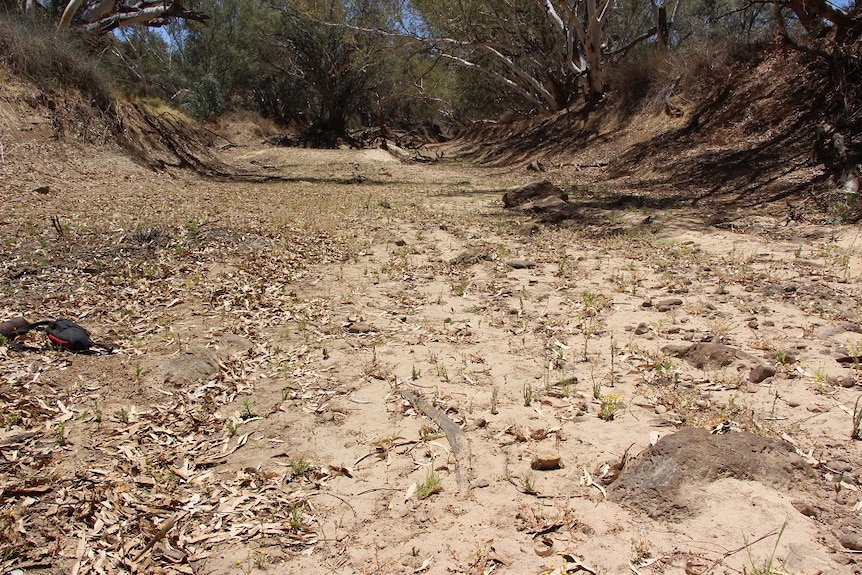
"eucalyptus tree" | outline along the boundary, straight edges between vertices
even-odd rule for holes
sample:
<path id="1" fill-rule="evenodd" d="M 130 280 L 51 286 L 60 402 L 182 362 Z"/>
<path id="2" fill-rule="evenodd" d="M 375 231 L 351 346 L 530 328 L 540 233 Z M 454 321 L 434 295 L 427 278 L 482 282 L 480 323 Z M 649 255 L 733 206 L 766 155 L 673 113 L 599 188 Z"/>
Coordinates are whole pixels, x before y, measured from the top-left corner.
<path id="1" fill-rule="evenodd" d="M 286 97 L 304 96 L 304 101 L 296 102 L 315 128 L 331 134 L 345 134 L 352 123 L 367 125 L 375 114 L 375 107 L 381 98 L 396 88 L 396 66 L 393 59 L 403 44 L 397 37 L 365 33 L 364 29 L 387 29 L 397 17 L 398 4 L 394 2 L 363 0 L 346 2 L 339 0 L 281 0 L 274 3 L 281 15 L 278 29 L 271 38 L 277 55 L 270 63 L 298 90 Z"/>

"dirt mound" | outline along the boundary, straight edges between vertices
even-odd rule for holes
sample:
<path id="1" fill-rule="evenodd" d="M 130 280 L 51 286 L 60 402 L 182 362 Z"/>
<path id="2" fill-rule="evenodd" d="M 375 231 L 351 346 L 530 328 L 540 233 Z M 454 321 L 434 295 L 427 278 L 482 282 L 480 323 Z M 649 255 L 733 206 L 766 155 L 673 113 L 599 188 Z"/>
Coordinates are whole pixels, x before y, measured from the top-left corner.
<path id="1" fill-rule="evenodd" d="M 696 493 L 690 487 L 726 478 L 748 481 L 757 481 L 791 492 L 806 482 L 814 482 L 816 474 L 804 459 L 795 453 L 793 447 L 784 441 L 772 439 L 745 432 L 715 435 L 701 429 L 686 428 L 661 439 L 644 453 L 632 467 L 622 473 L 609 494 L 612 499 L 645 512 L 654 519 L 677 520 L 684 516 L 697 513 L 702 502 L 692 495 Z"/>

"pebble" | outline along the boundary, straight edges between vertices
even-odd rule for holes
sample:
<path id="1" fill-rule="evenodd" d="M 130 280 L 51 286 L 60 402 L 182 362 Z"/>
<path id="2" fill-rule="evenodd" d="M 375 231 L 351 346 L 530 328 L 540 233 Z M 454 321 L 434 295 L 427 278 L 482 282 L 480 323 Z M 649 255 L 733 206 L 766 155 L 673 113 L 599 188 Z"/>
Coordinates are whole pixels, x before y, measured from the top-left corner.
<path id="1" fill-rule="evenodd" d="M 535 470 L 539 470 L 543 471 L 559 469 L 561 467 L 560 462 L 560 454 L 550 451 L 543 451 L 536 455 L 531 462 L 531 468 Z"/>
<path id="2" fill-rule="evenodd" d="M 852 533 L 847 533 L 840 536 L 839 541 L 844 548 L 849 549 L 855 551 L 862 551 L 862 538 L 858 534 Z"/>
<path id="3" fill-rule="evenodd" d="M 634 331 L 635 335 L 643 335 L 649 332 L 650 331 L 649 326 L 645 323 L 641 322 Z"/>
<path id="4" fill-rule="evenodd" d="M 855 378 L 850 376 L 846 376 L 838 380 L 838 384 L 843 388 L 851 388 L 855 386 L 856 382 Z"/>
<path id="5" fill-rule="evenodd" d="M 356 334 L 367 333 L 375 331 L 371 325 L 361 322 L 357 322 L 350 325 L 347 330 L 350 333 Z"/>
<path id="6" fill-rule="evenodd" d="M 682 299 L 678 298 L 668 298 L 670 299 L 663 300 L 657 303 L 656 306 L 657 311 L 662 312 L 666 312 L 683 304 Z"/>
<path id="7" fill-rule="evenodd" d="M 791 503 L 793 507 L 803 515 L 809 517 L 816 518 L 818 514 L 818 509 L 811 504 L 801 500 L 793 500 Z"/>
<path id="8" fill-rule="evenodd" d="M 853 470 L 853 466 L 849 463 L 845 461 L 837 460 L 832 460 L 826 463 L 826 467 L 834 471 L 841 473 L 848 473 Z"/>
<path id="9" fill-rule="evenodd" d="M 530 269 L 535 268 L 537 264 L 529 260 L 514 259 L 508 261 L 506 264 L 514 269 Z"/>
<path id="10" fill-rule="evenodd" d="M 751 369 L 749 376 L 749 381 L 753 383 L 760 383 L 766 379 L 775 375 L 776 370 L 770 366 L 758 365 Z"/>
<path id="11" fill-rule="evenodd" d="M 668 410 L 668 408 L 664 405 L 655 405 L 654 411 L 657 415 L 661 415 L 665 414 Z"/>

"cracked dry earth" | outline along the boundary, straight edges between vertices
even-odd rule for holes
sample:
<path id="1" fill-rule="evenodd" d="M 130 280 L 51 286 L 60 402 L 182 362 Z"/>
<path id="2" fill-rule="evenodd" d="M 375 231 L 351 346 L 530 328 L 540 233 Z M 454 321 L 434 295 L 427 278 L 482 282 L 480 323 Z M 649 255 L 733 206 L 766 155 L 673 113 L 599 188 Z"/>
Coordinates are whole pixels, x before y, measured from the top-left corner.
<path id="1" fill-rule="evenodd" d="M 523 170 L 403 163 L 381 152 L 237 149 L 231 161 L 284 179 L 264 184 L 211 182 L 183 173 L 155 175 L 103 150 L 99 169 L 84 170 L 79 150 L 60 148 L 59 171 L 41 173 L 7 156 L 3 218 L 2 319 L 70 317 L 116 348 L 110 355 L 74 355 L 47 349 L 37 333 L 22 339 L 32 350 L 0 349 L 0 560 L 3 573 L 642 573 L 695 574 L 759 572 L 854 574 L 862 541 L 860 515 L 860 442 L 850 439 L 861 376 L 855 364 L 836 361 L 861 354 L 858 228 L 785 223 L 759 214 L 740 214 L 733 229 L 711 228 L 692 211 L 608 211 L 588 220 L 536 227 L 527 213 L 502 209 L 501 190 L 531 181 Z"/>

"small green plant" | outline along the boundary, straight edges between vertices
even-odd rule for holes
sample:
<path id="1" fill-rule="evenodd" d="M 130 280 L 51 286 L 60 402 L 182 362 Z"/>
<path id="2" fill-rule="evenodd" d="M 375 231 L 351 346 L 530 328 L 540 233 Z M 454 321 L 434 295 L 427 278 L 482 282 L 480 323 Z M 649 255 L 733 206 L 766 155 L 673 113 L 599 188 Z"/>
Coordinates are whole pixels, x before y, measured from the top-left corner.
<path id="1" fill-rule="evenodd" d="M 862 407 L 860 407 L 860 399 L 862 399 L 862 396 L 857 398 L 854 406 L 853 417 L 853 428 L 852 432 L 851 439 L 857 440 L 862 439 Z"/>
<path id="2" fill-rule="evenodd" d="M 58 445 L 63 446 L 66 444 L 66 433 L 65 424 L 66 423 L 62 422 L 57 425 L 55 432 L 55 438 Z"/>
<path id="3" fill-rule="evenodd" d="M 292 392 L 292 389 L 288 386 L 281 388 L 281 401 L 283 402 L 289 399 Z"/>
<path id="4" fill-rule="evenodd" d="M 525 382 L 523 389 L 523 393 L 524 405 L 526 407 L 530 407 L 533 397 L 533 393 L 531 384 L 529 382 Z"/>
<path id="5" fill-rule="evenodd" d="M 802 246 L 799 246 L 795 249 L 794 254 L 795 258 L 801 258 L 802 254 Z"/>
<path id="6" fill-rule="evenodd" d="M 492 415 L 497 415 L 498 413 L 499 391 L 497 387 L 492 387 L 490 411 Z"/>
<path id="7" fill-rule="evenodd" d="M 534 475 L 530 473 L 525 473 L 521 478 L 520 484 L 523 489 L 526 493 L 532 494 L 536 492 L 535 487 L 535 479 Z"/>
<path id="8" fill-rule="evenodd" d="M 253 552 L 250 548 L 246 548 L 246 557 L 243 559 L 239 559 L 235 562 L 244 575 L 250 575 L 254 569 L 262 570 L 266 570 L 267 566 L 267 558 L 265 550 L 258 550 L 258 552 Z"/>
<path id="9" fill-rule="evenodd" d="M 447 369 L 444 363 L 442 361 L 437 363 L 436 367 L 437 369 L 437 374 L 443 381 L 449 382 L 449 378 Z"/>
<path id="10" fill-rule="evenodd" d="M 117 419 L 124 424 L 129 424 L 129 412 L 124 406 L 117 411 Z"/>
<path id="11" fill-rule="evenodd" d="M 241 407 L 241 411 L 240 415 L 241 419 L 245 420 L 250 419 L 256 416 L 256 414 L 253 409 L 253 401 L 249 398 L 244 398 L 240 403 Z"/>
<path id="12" fill-rule="evenodd" d="M 303 476 L 307 473 L 310 468 L 310 462 L 303 457 L 305 456 L 299 456 L 294 458 L 289 461 L 289 465 L 291 470 L 294 477 L 299 477 Z"/>
<path id="13" fill-rule="evenodd" d="M 414 365 L 413 364 L 411 374 L 411 378 L 414 382 L 415 381 L 419 379 L 421 375 L 421 370 L 419 369 Z"/>
<path id="14" fill-rule="evenodd" d="M 602 396 L 601 395 L 600 402 L 599 418 L 606 421 L 612 421 L 615 417 L 617 412 L 624 407 L 624 396 L 610 393 Z"/>
<path id="15" fill-rule="evenodd" d="M 297 531 L 303 529 L 306 524 L 305 515 L 308 508 L 305 502 L 297 505 L 292 506 L 290 510 L 289 524 L 291 529 Z"/>
<path id="16" fill-rule="evenodd" d="M 227 420 L 226 423 L 226 428 L 228 432 L 230 437 L 232 437 L 236 435 L 238 430 L 238 426 L 236 422 L 232 420 Z"/>
<path id="17" fill-rule="evenodd" d="M 743 575 L 785 575 L 784 565 L 778 565 L 775 557 L 781 539 L 789 521 L 785 521 L 782 526 L 777 535 L 776 541 L 769 558 L 765 560 L 763 564 L 759 566 L 755 564 L 754 560 L 751 554 L 751 546 L 748 541 L 747 537 L 743 537 L 751 566 L 750 570 L 744 566 L 743 569 Z"/>
<path id="18" fill-rule="evenodd" d="M 419 499 L 424 499 L 442 490 L 439 477 L 433 467 L 433 461 L 424 482 L 417 487 L 416 494 Z"/>
<path id="19" fill-rule="evenodd" d="M 827 389 L 828 377 L 825 371 L 824 363 L 821 361 L 818 366 L 815 370 L 813 376 L 813 380 L 819 391 L 825 393 Z"/>
<path id="20" fill-rule="evenodd" d="M 453 294 L 459 297 L 463 297 L 465 295 L 470 284 L 470 280 L 465 280 L 457 284 L 452 287 Z"/>

